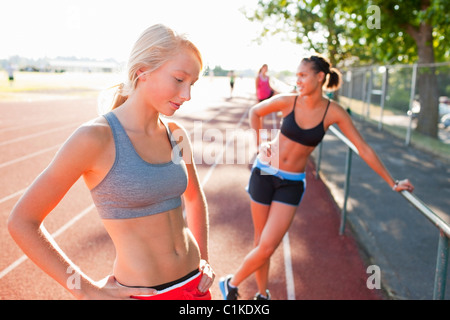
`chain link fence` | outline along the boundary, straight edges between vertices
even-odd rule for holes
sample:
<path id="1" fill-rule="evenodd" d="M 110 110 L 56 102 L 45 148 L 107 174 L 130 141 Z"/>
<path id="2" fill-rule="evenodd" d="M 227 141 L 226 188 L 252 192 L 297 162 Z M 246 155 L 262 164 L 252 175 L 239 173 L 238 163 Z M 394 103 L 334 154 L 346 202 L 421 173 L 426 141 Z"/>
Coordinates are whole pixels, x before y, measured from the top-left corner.
<path id="1" fill-rule="evenodd" d="M 343 84 L 339 92 L 340 101 L 354 113 L 358 114 L 365 119 L 371 119 L 377 122 L 380 129 L 385 125 L 401 128 L 405 135 L 405 143 L 409 145 L 411 138 L 411 133 L 417 125 L 417 116 L 420 111 L 420 105 L 418 97 L 418 77 L 422 68 L 434 69 L 437 78 L 439 101 L 439 140 L 450 145 L 450 62 L 425 65 L 394 65 L 359 67 L 342 70 L 343 78 Z"/>

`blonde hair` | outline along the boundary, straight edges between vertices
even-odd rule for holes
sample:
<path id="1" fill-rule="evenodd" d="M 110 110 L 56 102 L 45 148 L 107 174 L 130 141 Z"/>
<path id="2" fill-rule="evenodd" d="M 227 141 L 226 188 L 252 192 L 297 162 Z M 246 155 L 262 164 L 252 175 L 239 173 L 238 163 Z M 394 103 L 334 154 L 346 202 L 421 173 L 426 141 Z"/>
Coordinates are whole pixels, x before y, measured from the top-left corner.
<path id="1" fill-rule="evenodd" d="M 116 108 L 123 104 L 136 87 L 138 79 L 142 74 L 152 72 L 160 67 L 174 56 L 182 48 L 186 48 L 192 50 L 198 58 L 202 69 L 203 64 L 201 55 L 197 47 L 183 35 L 178 34 L 166 26 L 161 24 L 156 24 L 146 29 L 140 36 L 135 43 L 131 51 L 127 65 L 127 81 L 119 85 L 114 98 L 111 110 Z M 146 71 L 138 76 L 137 72 L 145 67 Z"/>

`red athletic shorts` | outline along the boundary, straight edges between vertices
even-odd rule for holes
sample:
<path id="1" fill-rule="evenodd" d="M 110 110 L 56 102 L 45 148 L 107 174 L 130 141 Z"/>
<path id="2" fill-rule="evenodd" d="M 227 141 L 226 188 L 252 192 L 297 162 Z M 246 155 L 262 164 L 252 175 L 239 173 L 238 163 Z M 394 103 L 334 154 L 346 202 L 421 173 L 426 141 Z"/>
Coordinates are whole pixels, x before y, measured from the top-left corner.
<path id="1" fill-rule="evenodd" d="M 203 273 L 199 272 L 191 277 L 187 279 L 162 290 L 159 290 L 156 295 L 146 296 L 131 296 L 132 298 L 140 300 L 211 300 L 211 294 L 209 290 L 207 292 L 203 293 L 198 290 L 198 286 Z"/>

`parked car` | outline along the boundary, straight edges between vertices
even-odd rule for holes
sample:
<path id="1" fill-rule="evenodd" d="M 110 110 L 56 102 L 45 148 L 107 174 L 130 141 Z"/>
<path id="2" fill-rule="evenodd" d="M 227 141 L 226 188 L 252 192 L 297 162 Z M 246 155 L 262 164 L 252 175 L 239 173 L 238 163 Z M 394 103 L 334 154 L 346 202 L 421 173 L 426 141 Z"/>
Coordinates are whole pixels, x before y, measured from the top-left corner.
<path id="1" fill-rule="evenodd" d="M 411 110 L 408 110 L 407 115 L 410 116 L 412 115 L 413 118 L 417 118 L 417 117 L 420 112 L 420 108 L 421 110 L 420 104 L 418 100 L 414 100 L 412 106 Z"/>
<path id="2" fill-rule="evenodd" d="M 449 98 L 445 96 L 441 96 L 440 98 L 439 96 L 439 118 L 443 119 L 442 118 L 442 117 L 448 114 L 450 114 L 450 100 Z M 407 114 L 413 116 L 411 117 L 416 118 L 420 112 L 421 108 L 420 103 L 418 100 L 414 100 L 412 106 L 411 110 L 408 110 Z"/>
<path id="3" fill-rule="evenodd" d="M 439 100 L 439 116 L 441 117 L 447 114 L 450 114 L 450 101 L 448 97 L 440 97 Z"/>

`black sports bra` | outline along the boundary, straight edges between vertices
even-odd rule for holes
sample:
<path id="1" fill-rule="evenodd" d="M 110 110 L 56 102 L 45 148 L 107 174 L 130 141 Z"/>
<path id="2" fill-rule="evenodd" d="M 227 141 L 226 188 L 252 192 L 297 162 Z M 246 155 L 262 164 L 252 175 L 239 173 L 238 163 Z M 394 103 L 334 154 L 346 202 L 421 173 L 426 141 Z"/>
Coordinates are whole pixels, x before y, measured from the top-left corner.
<path id="1" fill-rule="evenodd" d="M 303 145 L 310 146 L 317 146 L 322 140 L 325 134 L 324 125 L 324 120 L 330 104 L 330 100 L 329 100 L 323 117 L 321 122 L 316 126 L 310 129 L 303 129 L 299 127 L 295 120 L 295 107 L 298 96 L 295 97 L 294 106 L 292 112 L 283 119 L 282 124 L 280 130 L 283 135 L 292 140 Z"/>

